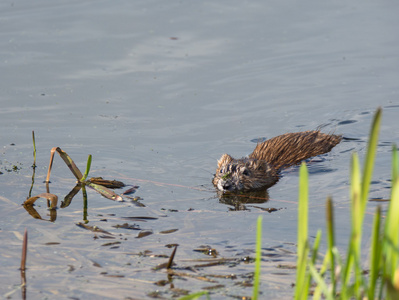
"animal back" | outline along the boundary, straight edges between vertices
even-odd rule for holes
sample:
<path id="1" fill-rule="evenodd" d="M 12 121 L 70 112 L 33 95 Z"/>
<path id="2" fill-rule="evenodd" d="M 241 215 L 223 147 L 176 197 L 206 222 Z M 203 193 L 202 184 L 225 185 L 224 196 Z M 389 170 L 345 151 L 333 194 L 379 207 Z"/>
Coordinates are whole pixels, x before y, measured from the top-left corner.
<path id="1" fill-rule="evenodd" d="M 257 145 L 253 152 L 249 156 L 249 158 L 257 159 L 266 161 L 275 168 L 278 169 L 286 168 L 299 163 L 303 160 L 322 154 L 329 152 L 334 147 L 342 140 L 342 136 L 338 135 L 321 133 L 320 131 L 316 130 L 312 131 L 308 131 L 295 133 L 288 133 L 275 137 Z"/>

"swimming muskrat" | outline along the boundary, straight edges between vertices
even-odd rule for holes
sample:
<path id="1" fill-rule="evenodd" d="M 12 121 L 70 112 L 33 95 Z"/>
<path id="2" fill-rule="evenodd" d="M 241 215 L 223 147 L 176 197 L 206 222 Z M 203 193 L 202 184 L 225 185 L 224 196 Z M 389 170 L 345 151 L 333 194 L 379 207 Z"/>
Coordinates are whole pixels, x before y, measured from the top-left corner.
<path id="1" fill-rule="evenodd" d="M 342 140 L 342 136 L 338 135 L 322 133 L 318 130 L 293 133 L 287 133 L 270 139 L 258 144 L 250 155 L 244 158 L 236 159 L 227 154 L 223 154 L 219 160 L 215 175 L 213 179 L 213 183 L 220 191 L 247 191 L 269 187 L 275 184 L 279 179 L 279 175 L 282 169 L 295 165 L 308 158 L 328 152 Z"/>

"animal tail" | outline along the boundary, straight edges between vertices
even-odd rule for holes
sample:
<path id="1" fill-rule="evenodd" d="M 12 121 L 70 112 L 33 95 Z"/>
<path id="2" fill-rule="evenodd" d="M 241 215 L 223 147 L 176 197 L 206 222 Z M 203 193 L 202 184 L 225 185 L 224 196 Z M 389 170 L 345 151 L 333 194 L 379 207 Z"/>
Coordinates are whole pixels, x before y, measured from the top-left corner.
<path id="1" fill-rule="evenodd" d="M 321 133 L 318 129 L 313 131 L 307 131 L 295 133 L 288 133 L 270 139 L 258 144 L 254 150 L 248 157 L 251 158 L 261 160 L 265 160 L 275 168 L 280 169 L 289 167 L 295 165 L 308 158 L 329 152 L 334 147 L 342 140 L 342 136 L 338 135 Z"/>

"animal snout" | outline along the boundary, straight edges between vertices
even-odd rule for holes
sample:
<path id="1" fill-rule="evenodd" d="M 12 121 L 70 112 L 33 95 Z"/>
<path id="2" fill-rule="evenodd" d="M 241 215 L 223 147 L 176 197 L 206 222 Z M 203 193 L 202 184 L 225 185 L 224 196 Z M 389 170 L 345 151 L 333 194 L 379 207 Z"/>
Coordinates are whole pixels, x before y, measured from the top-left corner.
<path id="1" fill-rule="evenodd" d="M 220 179 L 217 186 L 219 190 L 224 191 L 228 191 L 233 189 L 233 185 L 231 181 L 229 180 L 224 180 Z"/>

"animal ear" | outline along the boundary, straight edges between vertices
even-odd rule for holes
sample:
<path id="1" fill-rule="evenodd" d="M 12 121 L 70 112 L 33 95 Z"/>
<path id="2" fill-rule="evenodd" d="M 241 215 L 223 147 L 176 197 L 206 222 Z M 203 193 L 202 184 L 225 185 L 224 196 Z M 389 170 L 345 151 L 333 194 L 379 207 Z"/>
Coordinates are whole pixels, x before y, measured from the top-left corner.
<path id="1" fill-rule="evenodd" d="M 223 154 L 219 160 L 218 161 L 218 167 L 219 169 L 222 165 L 230 163 L 233 159 L 230 155 L 226 154 Z"/>

